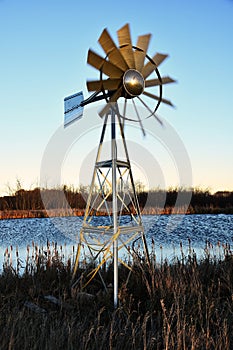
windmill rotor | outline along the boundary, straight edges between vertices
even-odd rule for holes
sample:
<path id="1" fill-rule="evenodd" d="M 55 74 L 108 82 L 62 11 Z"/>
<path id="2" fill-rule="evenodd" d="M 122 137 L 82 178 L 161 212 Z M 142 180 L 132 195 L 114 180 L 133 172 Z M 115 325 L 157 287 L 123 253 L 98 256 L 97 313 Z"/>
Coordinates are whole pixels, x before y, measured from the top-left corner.
<path id="1" fill-rule="evenodd" d="M 147 53 L 151 37 L 151 34 L 142 35 L 138 37 L 136 46 L 132 45 L 129 23 L 117 30 L 118 45 L 114 42 L 107 29 L 104 29 L 100 36 L 98 42 L 107 56 L 103 57 L 91 50 L 88 51 L 87 63 L 99 71 L 99 80 L 95 80 L 87 81 L 87 88 L 89 92 L 93 92 L 101 95 L 100 99 L 104 98 L 107 103 L 98 114 L 102 117 L 112 108 L 123 119 L 138 122 L 143 130 L 142 121 L 137 109 L 136 101 L 146 110 L 147 114 L 146 118 L 153 116 L 161 123 L 162 123 L 156 114 L 159 106 L 163 103 L 172 107 L 174 106 L 170 100 L 163 98 L 163 85 L 175 82 L 170 76 L 161 77 L 158 68 L 168 56 L 167 54 L 157 53 L 151 58 Z M 134 115 L 129 115 L 127 109 L 129 104 L 133 104 Z M 124 101 L 121 113 L 118 106 L 116 109 L 116 103 Z M 156 76 L 151 78 L 152 73 Z M 147 101 L 151 101 L 149 105 Z M 150 106 L 153 102 L 153 107 Z"/>

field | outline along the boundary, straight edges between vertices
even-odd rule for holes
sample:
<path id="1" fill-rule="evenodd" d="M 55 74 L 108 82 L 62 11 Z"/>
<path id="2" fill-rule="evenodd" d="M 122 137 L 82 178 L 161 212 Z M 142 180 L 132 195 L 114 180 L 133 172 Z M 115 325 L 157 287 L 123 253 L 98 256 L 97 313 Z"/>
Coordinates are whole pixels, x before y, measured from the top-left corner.
<path id="1" fill-rule="evenodd" d="M 0 278 L 0 349 L 48 349 L 124 349 L 191 350 L 198 349 L 229 350 L 233 348 L 233 258 L 230 247 L 226 247 L 224 257 L 220 260 L 210 254 L 207 248 L 204 259 L 198 262 L 194 252 L 169 264 L 166 260 L 158 264 L 155 254 L 151 253 L 149 264 L 136 254 L 131 262 L 131 272 L 121 264 L 119 268 L 119 308 L 113 309 L 112 265 L 102 267 L 101 273 L 106 283 L 108 291 L 104 289 L 98 275 L 89 283 L 85 289 L 81 289 L 81 285 L 85 284 L 87 274 L 90 268 L 87 264 L 79 268 L 77 277 L 81 276 L 80 282 L 74 286 L 72 279 L 72 260 L 63 261 L 59 254 L 48 255 L 38 251 L 24 263 L 19 260 L 16 267 L 11 266 L 10 261 L 6 259 Z M 18 267 L 23 264 L 23 270 L 19 273 Z"/>

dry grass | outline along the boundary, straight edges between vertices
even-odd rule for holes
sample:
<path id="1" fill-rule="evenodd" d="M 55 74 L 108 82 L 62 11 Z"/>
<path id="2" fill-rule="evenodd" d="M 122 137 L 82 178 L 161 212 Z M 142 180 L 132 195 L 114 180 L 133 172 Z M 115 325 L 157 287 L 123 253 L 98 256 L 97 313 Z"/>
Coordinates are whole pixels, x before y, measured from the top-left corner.
<path id="1" fill-rule="evenodd" d="M 57 208 L 59 209 L 51 209 L 47 210 L 43 209 L 35 210 L 6 210 L 0 211 L 0 220 L 9 219 L 13 219 L 34 218 L 38 218 L 57 217 L 62 217 L 79 216 L 83 216 L 84 214 L 84 210 L 80 209 L 72 209 L 66 208 L 68 209 L 61 208 Z"/>
<path id="2" fill-rule="evenodd" d="M 192 350 L 196 349 L 215 350 L 229 350 L 233 348 L 233 257 L 228 249 L 221 261 L 207 254 L 205 259 L 198 262 L 193 254 L 171 263 L 164 261 L 162 265 L 156 264 L 155 255 L 151 256 L 150 266 L 136 257 L 132 263 L 133 271 L 126 285 L 128 273 L 125 267 L 120 266 L 119 273 L 119 292 L 120 306 L 114 311 L 111 285 L 112 279 L 112 266 L 104 267 L 101 274 L 109 287 L 110 292 L 106 293 L 98 277 L 93 280 L 82 293 L 78 287 L 72 290 L 72 260 L 64 262 L 58 252 L 52 255 L 36 254 L 33 259 L 28 260 L 23 272 L 19 273 L 6 260 L 3 272 L 0 277 L 0 350 L 19 349 L 87 349 L 123 349 Z M 78 271 L 79 276 L 86 272 L 87 268 Z"/>

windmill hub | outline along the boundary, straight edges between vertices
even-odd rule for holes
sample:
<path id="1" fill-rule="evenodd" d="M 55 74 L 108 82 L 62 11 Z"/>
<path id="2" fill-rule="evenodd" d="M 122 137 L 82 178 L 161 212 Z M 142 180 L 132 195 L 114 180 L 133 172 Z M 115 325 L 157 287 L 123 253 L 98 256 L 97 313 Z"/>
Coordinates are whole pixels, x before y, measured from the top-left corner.
<path id="1" fill-rule="evenodd" d="M 145 84 L 144 78 L 140 72 L 134 69 L 128 69 L 125 73 L 123 77 L 123 85 L 125 90 L 130 96 L 131 97 L 138 96 L 142 94 L 144 90 Z"/>

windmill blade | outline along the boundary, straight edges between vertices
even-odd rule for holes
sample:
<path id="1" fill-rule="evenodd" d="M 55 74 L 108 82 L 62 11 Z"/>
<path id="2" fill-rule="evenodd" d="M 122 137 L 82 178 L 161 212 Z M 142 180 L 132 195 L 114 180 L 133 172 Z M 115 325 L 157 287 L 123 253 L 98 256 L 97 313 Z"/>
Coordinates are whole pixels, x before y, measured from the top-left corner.
<path id="1" fill-rule="evenodd" d="M 156 68 L 169 56 L 165 54 L 156 53 L 152 59 L 153 63 L 150 61 L 143 67 L 142 72 L 143 77 L 146 78 L 152 73 L 155 69 Z"/>
<path id="2" fill-rule="evenodd" d="M 102 118 L 103 116 L 107 114 L 110 108 L 114 108 L 115 106 L 115 104 L 119 97 L 121 97 L 123 88 L 122 89 L 122 85 L 111 97 L 109 100 L 109 101 L 99 113 L 100 117 Z"/>
<path id="3" fill-rule="evenodd" d="M 137 42 L 136 47 L 140 49 L 141 50 L 137 50 L 134 52 L 135 66 L 136 69 L 141 72 L 141 71 L 143 67 L 145 58 L 148 48 L 151 36 L 151 34 L 149 34 L 145 35 L 139 36 Z"/>
<path id="4" fill-rule="evenodd" d="M 144 90 L 143 94 L 158 101 L 160 101 L 171 106 L 171 107 L 175 107 L 174 106 L 171 101 L 170 101 L 166 99 L 161 98 L 155 95 L 145 91 Z"/>
<path id="5" fill-rule="evenodd" d="M 145 87 L 150 87 L 155 86 L 162 85 L 170 83 L 176 82 L 175 80 L 167 76 L 168 77 L 163 77 L 162 76 L 161 81 L 159 79 L 155 79 L 147 80 L 145 82 Z"/>
<path id="6" fill-rule="evenodd" d="M 118 38 L 120 49 L 120 51 L 129 68 L 135 68 L 134 54 L 132 46 L 131 36 L 130 33 L 129 24 L 127 24 L 117 31 Z"/>
<path id="7" fill-rule="evenodd" d="M 98 41 L 107 55 L 114 49 L 116 48 L 116 46 L 114 42 L 106 28 L 105 28 L 101 34 Z"/>
<path id="8" fill-rule="evenodd" d="M 105 74 L 111 78 L 119 78 L 123 75 L 124 71 L 117 67 L 113 64 L 111 62 L 107 61 L 103 58 L 90 49 L 88 52 L 88 54 L 87 63 L 94 67 L 95 68 L 101 71 Z"/>
<path id="9" fill-rule="evenodd" d="M 88 81 L 87 82 L 87 87 L 88 91 L 93 91 L 110 90 L 116 90 L 119 86 L 121 82 L 121 79 L 106 79 L 108 80 Z"/>
<path id="10" fill-rule="evenodd" d="M 132 99 L 133 105 L 137 116 L 142 132 L 144 137 L 146 135 L 142 122 L 142 121 L 139 114 L 137 109 L 136 106 L 134 99 Z"/>
<path id="11" fill-rule="evenodd" d="M 104 29 L 98 41 L 99 41 L 100 44 L 105 52 L 108 56 L 109 61 L 124 71 L 128 69 L 127 63 L 125 61 L 120 51 L 117 47 L 106 28 Z"/>

